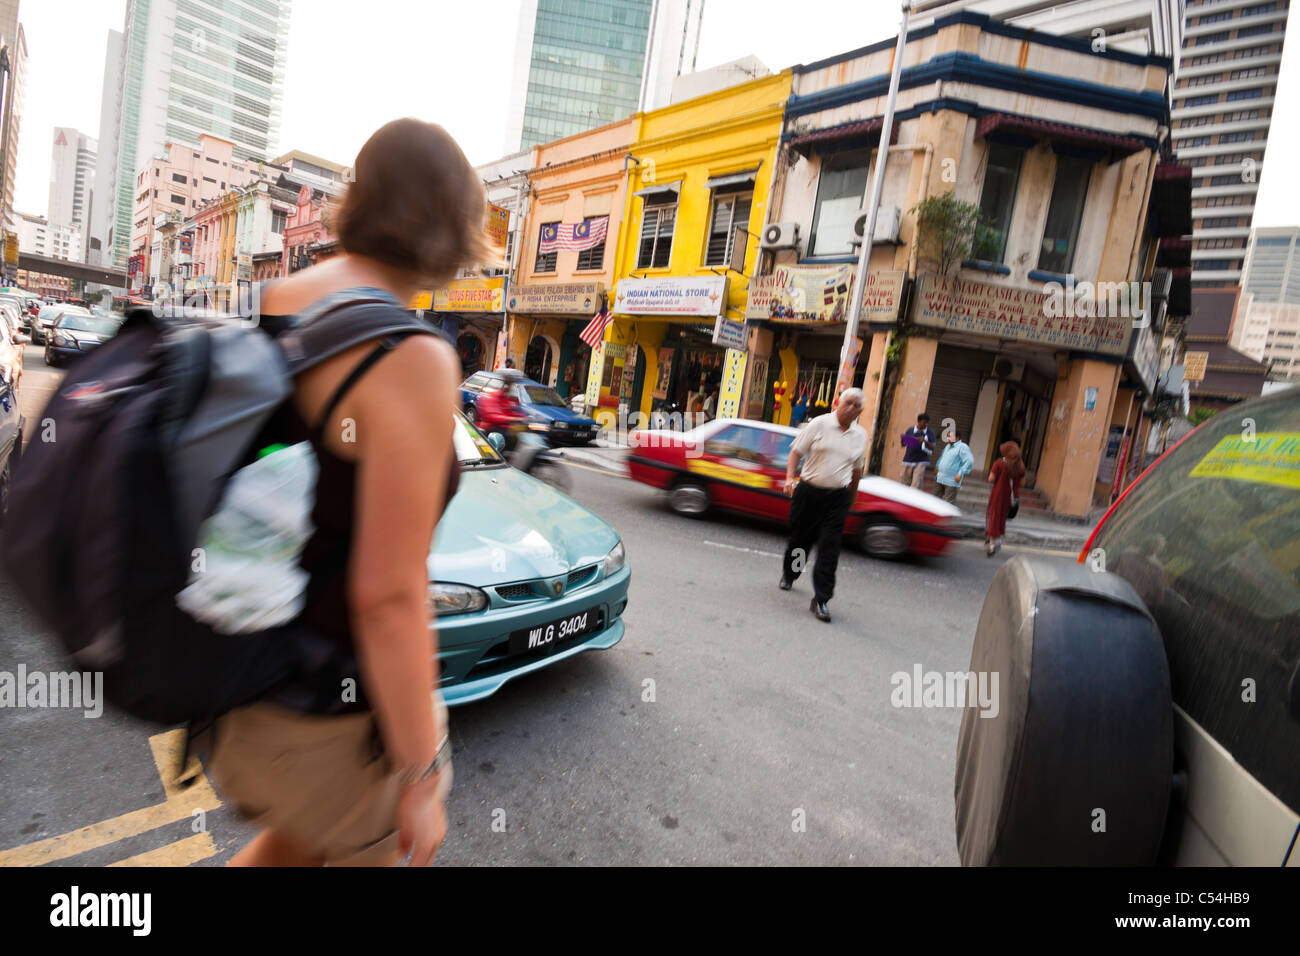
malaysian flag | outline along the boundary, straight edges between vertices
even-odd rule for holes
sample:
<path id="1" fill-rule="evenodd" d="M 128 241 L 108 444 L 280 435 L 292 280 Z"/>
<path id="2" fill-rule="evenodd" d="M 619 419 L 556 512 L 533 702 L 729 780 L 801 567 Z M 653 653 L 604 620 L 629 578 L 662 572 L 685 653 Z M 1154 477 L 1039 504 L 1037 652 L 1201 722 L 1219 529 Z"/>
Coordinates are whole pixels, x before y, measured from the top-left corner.
<path id="1" fill-rule="evenodd" d="M 575 224 L 558 223 L 543 225 L 541 232 L 539 252 L 544 254 L 561 250 L 587 250 L 601 245 L 605 242 L 608 220 L 607 216 L 588 220 Z"/>
<path id="2" fill-rule="evenodd" d="M 613 317 L 609 311 L 607 305 L 602 305 L 602 309 L 595 315 L 591 321 L 581 333 L 579 337 L 594 350 L 603 339 L 606 328 L 612 323 Z"/>

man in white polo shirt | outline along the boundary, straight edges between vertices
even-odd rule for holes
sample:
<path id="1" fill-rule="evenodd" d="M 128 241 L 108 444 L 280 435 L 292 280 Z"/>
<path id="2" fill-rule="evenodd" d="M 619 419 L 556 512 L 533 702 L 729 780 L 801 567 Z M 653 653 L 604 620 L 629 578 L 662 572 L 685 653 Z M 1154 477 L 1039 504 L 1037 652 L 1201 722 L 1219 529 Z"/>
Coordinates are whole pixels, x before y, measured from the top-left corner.
<path id="1" fill-rule="evenodd" d="M 831 618 L 826 605 L 833 595 L 836 571 L 845 521 L 855 498 L 857 484 L 864 471 L 867 439 L 866 431 L 856 423 L 866 400 L 861 389 L 852 388 L 843 391 L 833 412 L 815 418 L 799 432 L 792 445 L 788 459 L 784 492 L 793 497 L 790 513 L 791 532 L 784 557 L 781 590 L 789 590 L 807 563 L 809 551 L 815 543 L 818 555 L 813 570 L 814 597 L 809 609 L 820 621 L 829 622 Z M 800 479 L 796 483 L 795 472 L 801 457 L 805 459 Z"/>

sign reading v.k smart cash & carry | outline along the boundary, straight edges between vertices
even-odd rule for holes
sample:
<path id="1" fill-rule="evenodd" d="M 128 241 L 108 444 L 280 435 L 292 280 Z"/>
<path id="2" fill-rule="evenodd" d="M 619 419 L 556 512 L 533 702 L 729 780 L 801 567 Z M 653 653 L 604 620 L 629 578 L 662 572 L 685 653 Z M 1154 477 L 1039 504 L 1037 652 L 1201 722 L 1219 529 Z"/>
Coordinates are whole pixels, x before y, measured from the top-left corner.
<path id="1" fill-rule="evenodd" d="M 613 310 L 616 314 L 639 315 L 718 316 L 722 311 L 727 299 L 727 276 L 711 276 L 693 278 L 665 277 L 619 280 Z"/>

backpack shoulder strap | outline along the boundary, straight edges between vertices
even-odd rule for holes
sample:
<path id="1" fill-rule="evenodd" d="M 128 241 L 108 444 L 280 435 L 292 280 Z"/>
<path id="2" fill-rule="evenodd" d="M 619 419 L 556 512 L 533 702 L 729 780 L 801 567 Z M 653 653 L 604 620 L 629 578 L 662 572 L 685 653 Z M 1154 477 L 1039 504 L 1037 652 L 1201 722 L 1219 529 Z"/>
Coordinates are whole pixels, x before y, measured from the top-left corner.
<path id="1" fill-rule="evenodd" d="M 393 335 L 436 334 L 436 329 L 409 313 L 391 293 L 378 288 L 358 287 L 329 294 L 296 314 L 275 337 L 284 353 L 290 374 L 295 376 L 359 344 Z"/>
<path id="2" fill-rule="evenodd" d="M 399 334 L 395 334 L 386 337 L 356 365 L 336 388 L 317 417 L 315 424 L 310 428 L 313 438 L 319 438 L 334 411 L 345 396 L 374 365 L 397 346 L 406 336 Z"/>

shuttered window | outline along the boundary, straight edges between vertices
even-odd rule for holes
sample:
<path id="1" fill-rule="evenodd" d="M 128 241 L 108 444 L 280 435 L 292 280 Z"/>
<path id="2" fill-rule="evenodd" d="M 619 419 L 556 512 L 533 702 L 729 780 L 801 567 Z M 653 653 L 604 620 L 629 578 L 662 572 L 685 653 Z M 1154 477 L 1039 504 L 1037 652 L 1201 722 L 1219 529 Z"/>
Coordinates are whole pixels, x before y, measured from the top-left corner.
<path id="1" fill-rule="evenodd" d="M 715 194 L 704 264 L 708 266 L 720 266 L 729 263 L 735 236 L 735 227 L 748 228 L 752 198 L 752 192 Z"/>
<path id="2" fill-rule="evenodd" d="M 675 194 L 658 195 L 645 198 L 637 264 L 637 269 L 666 267 L 670 264 L 671 251 L 677 207 Z"/>

